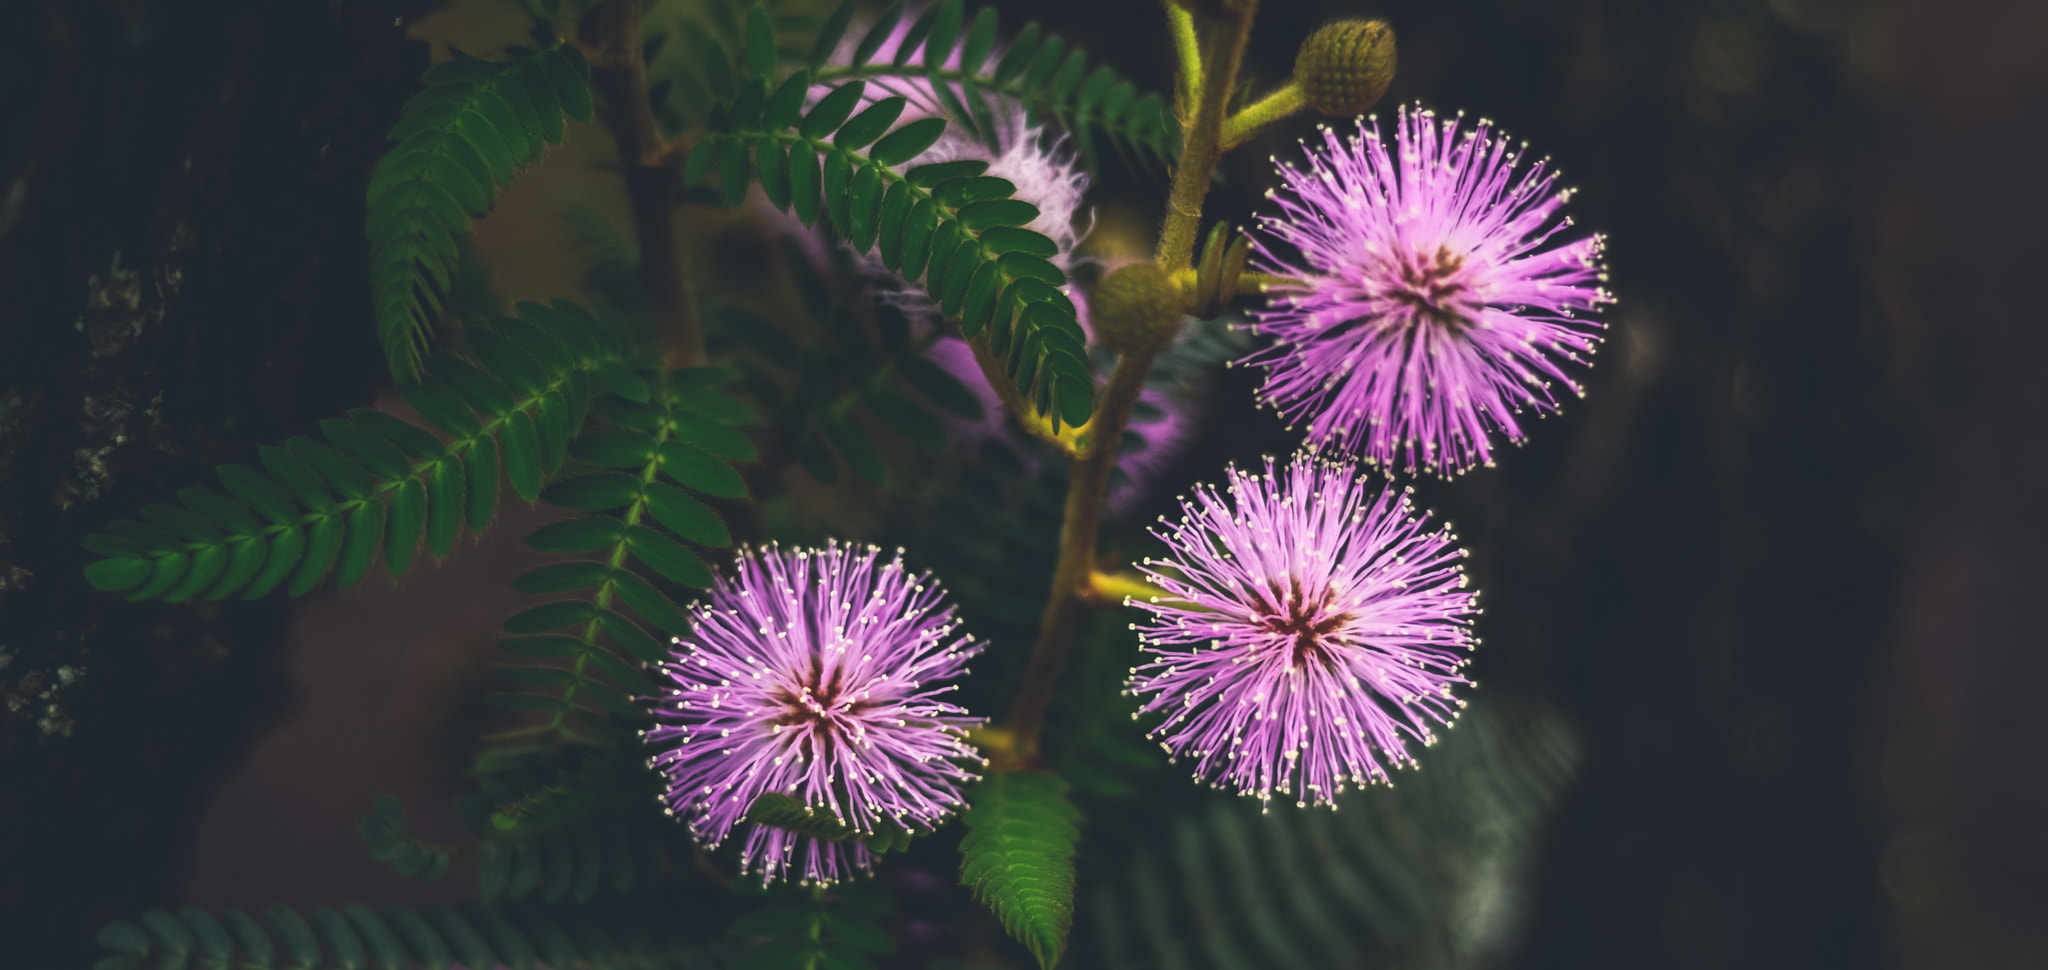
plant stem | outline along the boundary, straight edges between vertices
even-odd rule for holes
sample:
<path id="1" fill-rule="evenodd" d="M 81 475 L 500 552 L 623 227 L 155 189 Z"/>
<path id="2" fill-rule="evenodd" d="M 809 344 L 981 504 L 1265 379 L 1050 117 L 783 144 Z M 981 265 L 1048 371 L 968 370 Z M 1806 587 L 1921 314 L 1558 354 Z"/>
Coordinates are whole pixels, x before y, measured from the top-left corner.
<path id="1" fill-rule="evenodd" d="M 1094 565 L 1096 538 L 1110 471 L 1115 463 L 1125 426 L 1156 355 L 1120 356 L 1086 436 L 1082 451 L 1072 463 L 1058 558 L 1038 637 L 1005 726 L 1014 733 L 1016 755 L 1028 763 L 1037 752 L 1038 738 L 1067 650 L 1073 639 Z"/>
<path id="2" fill-rule="evenodd" d="M 1109 480 L 1125 427 L 1157 353 L 1120 356 L 1093 418 L 1082 432 L 1079 450 L 1071 466 L 1058 559 L 1036 642 L 1005 726 L 1014 734 L 1015 756 L 1027 766 L 1036 759 L 1040 732 L 1091 585 L 1098 529 Z M 1255 1 L 1242 0 L 1209 30 L 1208 46 L 1195 79 L 1198 106 L 1193 118 L 1184 125 L 1182 155 L 1175 172 L 1166 218 L 1155 262 L 1170 274 L 1190 267 L 1202 206 L 1220 150 L 1219 134 L 1250 29 Z M 1168 13 L 1177 39 L 1183 30 L 1184 11 L 1170 3 Z"/>
<path id="3" fill-rule="evenodd" d="M 1258 101 L 1245 107 L 1226 120 L 1220 132 L 1221 149 L 1226 151 L 1242 144 L 1264 128 L 1302 110 L 1307 105 L 1305 92 L 1299 82 L 1291 80 L 1287 85 Z"/>
<path id="4" fill-rule="evenodd" d="M 1248 0 L 1240 6 L 1228 5 L 1224 17 L 1210 26 L 1196 114 L 1184 128 L 1183 151 L 1175 170 L 1155 262 L 1170 274 L 1190 266 L 1204 201 L 1221 149 L 1221 129 L 1249 33 L 1254 5 Z"/>
<path id="5" fill-rule="evenodd" d="M 602 100 L 616 141 L 639 249 L 642 279 L 658 329 L 668 368 L 699 366 L 706 354 L 689 282 L 678 248 L 673 217 L 676 183 L 669 148 L 656 125 L 649 96 L 641 27 L 642 0 L 609 0 L 595 11 L 599 55 L 593 69 L 593 86 Z"/>
<path id="6" fill-rule="evenodd" d="M 1121 606 L 1126 599 L 1147 600 L 1170 596 L 1167 592 L 1147 581 L 1145 577 L 1129 572 L 1110 574 L 1095 572 L 1089 576 L 1088 589 L 1096 605 Z"/>
<path id="7" fill-rule="evenodd" d="M 1173 0 L 1163 0 L 1167 9 L 1168 21 L 1174 44 L 1180 71 L 1179 103 L 1188 109 L 1197 103 L 1202 86 L 1202 67 L 1198 41 L 1192 14 Z"/>

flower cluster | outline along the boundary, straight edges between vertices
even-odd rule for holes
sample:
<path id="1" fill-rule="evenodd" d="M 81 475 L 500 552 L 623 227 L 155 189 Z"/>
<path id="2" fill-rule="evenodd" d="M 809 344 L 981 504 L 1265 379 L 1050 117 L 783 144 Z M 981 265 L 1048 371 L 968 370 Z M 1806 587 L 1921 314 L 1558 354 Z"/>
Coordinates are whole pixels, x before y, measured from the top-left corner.
<path id="1" fill-rule="evenodd" d="M 1286 194 L 1272 193 L 1281 214 L 1262 219 L 1270 239 L 1258 242 L 1259 270 L 1297 279 L 1303 284 L 1255 313 L 1256 328 L 1277 341 L 1244 361 L 1268 368 L 1261 396 L 1292 419 L 1307 419 L 1310 442 L 1349 450 L 1375 463 L 1454 474 L 1493 460 L 1492 429 L 1523 441 L 1518 411 L 1555 412 L 1554 382 L 1581 392 L 1563 365 L 1582 364 L 1598 345 L 1602 324 L 1584 314 L 1608 302 L 1598 235 L 1550 245 L 1571 223 L 1558 215 L 1570 193 L 1553 189 L 1556 176 L 1543 160 L 1523 169 L 1521 153 L 1484 121 L 1462 132 L 1459 119 L 1439 122 L 1428 110 L 1401 110 L 1391 154 L 1375 123 L 1344 139 L 1326 126 L 1305 170 L 1280 167 Z M 1305 265 L 1295 266 L 1275 254 L 1268 241 L 1297 249 Z"/>
<path id="2" fill-rule="evenodd" d="M 957 809 L 981 759 L 962 734 L 981 722 L 941 699 L 982 646 L 957 632 L 951 608 L 941 608 L 942 590 L 926 575 L 911 575 L 898 557 L 883 563 L 878 549 L 832 544 L 821 550 L 750 550 L 739 556 L 734 578 L 721 577 L 705 602 L 695 606 L 691 636 L 678 639 L 675 660 L 659 666 L 665 682 L 652 707 L 657 726 L 644 733 L 655 753 L 650 764 L 667 776 L 666 808 L 687 819 L 696 837 L 711 847 L 724 841 L 762 793 L 788 794 L 866 834 L 884 819 L 930 828 Z M 758 866 L 767 882 L 795 867 L 805 882 L 831 882 L 871 866 L 870 852 L 860 842 L 828 843 L 769 826 L 752 825 L 742 853 L 742 871 Z"/>
<path id="3" fill-rule="evenodd" d="M 1142 710 L 1166 715 L 1153 734 L 1173 756 L 1194 759 L 1197 777 L 1268 801 L 1273 793 L 1293 794 L 1299 803 L 1330 802 L 1345 785 L 1387 780 L 1389 768 L 1414 763 L 1407 742 L 1433 743 L 1433 725 L 1448 723 L 1463 704 L 1451 694 L 1474 641 L 1469 629 L 1476 595 L 1467 588 L 1459 549 L 1447 528 L 1430 528 L 1402 490 L 1371 487 L 1349 466 L 1304 454 L 1280 469 L 1269 459 L 1263 475 L 1230 469 L 1227 495 L 1205 486 L 1183 501 L 1184 518 L 1158 536 L 1170 548 L 1167 560 L 1147 560 L 1144 571 L 1167 595 L 1131 603 L 1151 615 L 1137 629 L 1152 659 L 1133 670 L 1129 690 L 1143 698 Z"/>

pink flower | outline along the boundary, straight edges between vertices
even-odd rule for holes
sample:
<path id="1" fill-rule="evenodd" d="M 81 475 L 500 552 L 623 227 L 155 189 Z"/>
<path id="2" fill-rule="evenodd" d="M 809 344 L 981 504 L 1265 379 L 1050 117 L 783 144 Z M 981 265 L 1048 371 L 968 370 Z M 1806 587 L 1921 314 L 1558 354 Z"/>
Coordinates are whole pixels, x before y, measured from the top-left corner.
<path id="1" fill-rule="evenodd" d="M 1601 237 L 1591 236 L 1550 245 L 1571 223 L 1559 214 L 1570 192 L 1557 190 L 1546 160 L 1522 168 L 1522 153 L 1484 121 L 1461 133 L 1459 120 L 1439 122 L 1431 112 L 1402 109 L 1391 155 L 1375 124 L 1344 139 L 1326 126 L 1322 145 L 1309 149 L 1307 170 L 1280 167 L 1286 194 L 1271 193 L 1282 214 L 1261 219 L 1270 239 L 1258 241 L 1259 270 L 1302 280 L 1304 287 L 1273 298 L 1269 308 L 1255 313 L 1255 328 L 1276 342 L 1242 361 L 1268 369 L 1261 396 L 1291 419 L 1307 419 L 1309 441 L 1350 451 L 1374 463 L 1455 474 L 1494 459 L 1489 433 L 1498 429 L 1518 444 L 1525 436 L 1516 413 L 1557 411 L 1556 384 L 1582 393 L 1564 365 L 1585 363 L 1599 342 L 1602 323 L 1586 315 L 1612 299 L 1602 287 Z M 1268 241 L 1298 249 L 1304 266 L 1276 256 Z"/>
<path id="2" fill-rule="evenodd" d="M 1464 704 L 1451 694 L 1475 640 L 1469 626 L 1477 609 L 1448 527 L 1428 527 L 1403 490 L 1369 486 L 1352 466 L 1301 455 L 1280 469 L 1268 458 L 1264 475 L 1229 469 L 1227 495 L 1204 485 L 1183 501 L 1183 518 L 1156 535 L 1169 547 L 1166 560 L 1146 560 L 1144 571 L 1167 595 L 1130 604 L 1152 614 L 1136 628 L 1151 659 L 1133 670 L 1129 691 L 1143 698 L 1142 711 L 1166 715 L 1152 733 L 1174 757 L 1194 759 L 1196 778 L 1268 801 L 1274 793 L 1293 794 L 1299 804 L 1331 802 L 1345 785 L 1387 781 L 1389 768 L 1414 763 L 1407 742 L 1433 743 L 1435 725 L 1449 723 Z"/>

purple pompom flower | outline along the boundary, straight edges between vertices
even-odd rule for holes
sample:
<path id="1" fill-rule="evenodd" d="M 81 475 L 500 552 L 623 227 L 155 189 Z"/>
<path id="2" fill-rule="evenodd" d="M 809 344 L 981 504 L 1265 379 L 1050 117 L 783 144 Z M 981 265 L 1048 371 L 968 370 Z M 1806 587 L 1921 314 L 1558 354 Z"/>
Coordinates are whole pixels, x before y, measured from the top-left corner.
<path id="1" fill-rule="evenodd" d="M 1261 219 L 1269 234 L 1299 251 L 1306 267 L 1290 266 L 1259 241 L 1260 270 L 1302 280 L 1305 288 L 1286 291 L 1255 316 L 1255 327 L 1277 342 L 1243 361 L 1269 368 L 1260 396 L 1293 420 L 1307 418 L 1309 441 L 1350 451 L 1376 464 L 1456 474 L 1494 458 L 1488 434 L 1497 428 L 1518 444 L 1525 436 L 1514 415 L 1525 408 L 1555 413 L 1554 381 L 1582 394 L 1562 365 L 1583 364 L 1599 343 L 1602 324 L 1585 314 L 1612 300 L 1604 290 L 1599 235 L 1548 245 L 1572 223 L 1559 213 L 1570 192 L 1556 189 L 1546 160 L 1523 168 L 1521 151 L 1484 121 L 1463 132 L 1459 120 L 1439 122 L 1431 111 L 1402 109 L 1391 156 L 1375 123 L 1344 140 L 1325 126 L 1322 145 L 1309 150 L 1307 171 L 1280 167 L 1286 194 L 1270 192 L 1282 215 Z"/>
<path id="2" fill-rule="evenodd" d="M 652 707 L 657 725 L 643 735 L 656 751 L 650 764 L 667 776 L 666 808 L 687 818 L 694 835 L 707 846 L 720 845 L 763 792 L 785 793 L 866 833 L 883 820 L 932 827 L 959 807 L 982 759 L 962 734 L 982 721 L 939 699 L 983 646 L 961 635 L 935 580 L 906 571 L 900 556 L 882 563 L 879 549 L 831 544 L 821 550 L 747 550 L 737 559 L 736 578 L 720 577 L 705 602 L 695 606 L 692 635 L 677 639 L 676 659 L 659 665 L 665 682 Z M 767 883 L 795 865 L 806 883 L 828 883 L 871 868 L 872 858 L 861 842 L 827 843 L 777 828 L 753 824 L 742 852 L 742 872 L 758 865 Z"/>
<path id="3" fill-rule="evenodd" d="M 1143 570 L 1166 595 L 1131 603 L 1152 615 L 1136 628 L 1151 659 L 1131 671 L 1130 692 L 1144 698 L 1141 710 L 1167 715 L 1152 733 L 1173 757 L 1194 759 L 1197 778 L 1269 801 L 1274 792 L 1294 794 L 1298 804 L 1332 802 L 1345 785 L 1387 781 L 1389 768 L 1414 763 L 1407 741 L 1434 742 L 1433 726 L 1451 722 L 1464 703 L 1451 694 L 1475 640 L 1469 627 L 1476 610 L 1449 527 L 1429 527 L 1401 489 L 1368 486 L 1354 467 L 1302 454 L 1281 470 L 1268 458 L 1264 475 L 1229 469 L 1228 497 L 1205 485 L 1183 500 L 1184 519 L 1157 536 L 1170 547 L 1167 560 L 1147 560 Z"/>

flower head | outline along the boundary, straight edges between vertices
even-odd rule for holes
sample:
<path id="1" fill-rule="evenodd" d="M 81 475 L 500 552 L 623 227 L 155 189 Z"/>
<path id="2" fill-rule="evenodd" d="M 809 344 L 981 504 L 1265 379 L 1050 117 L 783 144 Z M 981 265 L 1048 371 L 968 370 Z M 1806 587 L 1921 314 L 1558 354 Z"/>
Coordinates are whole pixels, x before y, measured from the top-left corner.
<path id="1" fill-rule="evenodd" d="M 1197 777 L 1266 800 L 1276 791 L 1294 794 L 1299 804 L 1329 802 L 1346 785 L 1388 780 L 1388 768 L 1413 763 L 1407 741 L 1434 742 L 1433 725 L 1449 723 L 1463 703 L 1451 695 L 1474 639 L 1469 626 L 1476 607 L 1448 527 L 1429 528 L 1401 490 L 1368 487 L 1352 465 L 1332 463 L 1304 454 L 1280 469 L 1268 458 L 1264 475 L 1230 469 L 1227 496 L 1203 485 L 1183 502 L 1183 520 L 1157 536 L 1169 546 L 1169 559 L 1147 561 L 1144 572 L 1168 595 L 1131 603 L 1152 615 L 1137 628 L 1151 659 L 1133 670 L 1130 691 L 1144 698 L 1141 709 L 1167 715 L 1152 733 L 1173 756 L 1194 758 Z"/>
<path id="2" fill-rule="evenodd" d="M 1461 119 L 1439 122 L 1431 111 L 1402 109 L 1391 154 L 1375 123 L 1344 139 L 1327 127 L 1305 170 L 1280 167 L 1286 194 L 1273 193 L 1282 215 L 1261 220 L 1270 236 L 1298 250 L 1306 266 L 1289 265 L 1259 240 L 1260 270 L 1304 281 L 1255 314 L 1255 327 L 1277 341 L 1244 361 L 1269 368 L 1261 396 L 1292 419 L 1308 418 L 1310 442 L 1340 447 L 1375 463 L 1454 474 L 1492 460 L 1491 430 L 1519 443 L 1525 436 L 1515 416 L 1523 409 L 1555 412 L 1554 381 L 1580 393 L 1563 364 L 1582 364 L 1598 345 L 1602 324 L 1585 314 L 1612 300 L 1602 288 L 1601 237 L 1550 244 L 1571 222 L 1558 215 L 1570 192 L 1557 190 L 1546 160 L 1522 167 L 1523 155 L 1485 121 L 1461 132 Z"/>
<path id="3" fill-rule="evenodd" d="M 962 732 L 981 722 L 940 698 L 982 646 L 957 633 L 951 607 L 940 608 L 942 589 L 927 575 L 911 575 L 898 558 L 881 563 L 879 549 L 833 544 L 814 550 L 749 550 L 738 558 L 735 578 L 720 577 L 705 602 L 694 607 L 693 630 L 661 670 L 665 681 L 652 709 L 658 725 L 644 734 L 656 752 L 650 763 L 667 776 L 666 807 L 685 816 L 698 839 L 711 847 L 723 842 L 762 793 L 788 794 L 864 833 L 885 819 L 931 827 L 957 808 L 980 760 Z M 826 843 L 777 828 L 753 824 L 742 853 L 742 870 L 758 865 L 765 881 L 774 881 L 795 864 L 806 882 L 832 882 L 872 863 L 861 843 Z"/>

